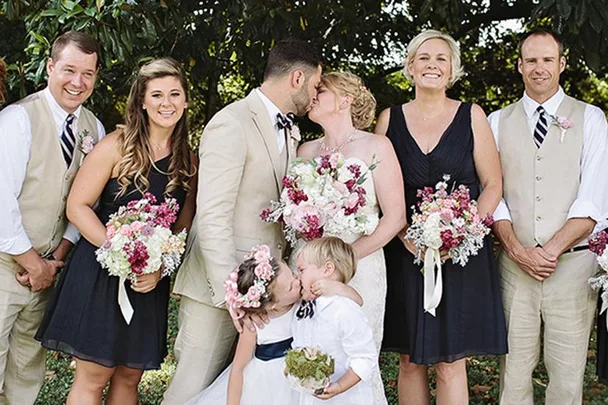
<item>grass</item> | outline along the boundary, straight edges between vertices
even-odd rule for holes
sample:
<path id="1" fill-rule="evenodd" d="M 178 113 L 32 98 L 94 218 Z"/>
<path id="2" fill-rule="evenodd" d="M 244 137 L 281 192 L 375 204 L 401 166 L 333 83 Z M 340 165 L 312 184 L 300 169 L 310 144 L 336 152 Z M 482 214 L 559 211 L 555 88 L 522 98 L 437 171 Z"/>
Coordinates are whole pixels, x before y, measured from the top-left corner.
<path id="1" fill-rule="evenodd" d="M 169 329 L 169 353 L 160 370 L 146 372 L 139 387 L 140 405 L 151 405 L 160 404 L 163 393 L 171 379 L 175 366 L 175 361 L 173 355 L 173 346 L 177 332 L 177 316 L 179 301 L 172 298 L 170 302 Z M 468 359 L 468 373 L 470 393 L 470 405 L 498 404 L 499 378 L 498 374 L 499 364 L 498 357 L 479 357 Z M 35 405 L 56 405 L 65 403 L 66 398 L 73 379 L 74 368 L 70 357 L 54 352 L 49 352 L 47 356 L 47 371 L 44 384 L 36 401 Z M 584 394 L 584 403 L 588 405 L 608 405 L 608 387 L 598 382 L 595 372 L 595 332 L 591 340 L 585 377 Z M 398 370 L 398 356 L 385 352 L 381 356 L 381 368 L 389 405 L 397 405 L 397 389 L 396 382 Z M 533 376 L 535 395 L 535 403 L 542 404 L 548 379 L 544 368 L 541 362 Z M 434 393 L 435 383 L 432 369 L 430 373 L 432 394 Z"/>

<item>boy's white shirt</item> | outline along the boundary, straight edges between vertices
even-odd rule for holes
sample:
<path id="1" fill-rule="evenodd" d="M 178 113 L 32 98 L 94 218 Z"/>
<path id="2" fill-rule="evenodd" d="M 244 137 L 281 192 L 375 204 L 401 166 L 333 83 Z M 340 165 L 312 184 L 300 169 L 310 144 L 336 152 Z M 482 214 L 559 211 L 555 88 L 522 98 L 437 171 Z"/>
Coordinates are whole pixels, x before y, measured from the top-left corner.
<path id="1" fill-rule="evenodd" d="M 320 347 L 322 351 L 331 355 L 335 360 L 335 372 L 331 380 L 336 381 L 351 368 L 362 380 L 350 389 L 328 400 L 320 400 L 311 395 L 301 394 L 299 405 L 306 405 L 319 404 L 368 405 L 374 402 L 370 382 L 371 378 L 378 369 L 378 352 L 373 337 L 373 333 L 361 308 L 350 299 L 338 296 L 326 297 L 322 296 L 316 299 L 313 318 L 298 319 L 294 317 L 292 328 L 294 338 L 293 347 Z"/>

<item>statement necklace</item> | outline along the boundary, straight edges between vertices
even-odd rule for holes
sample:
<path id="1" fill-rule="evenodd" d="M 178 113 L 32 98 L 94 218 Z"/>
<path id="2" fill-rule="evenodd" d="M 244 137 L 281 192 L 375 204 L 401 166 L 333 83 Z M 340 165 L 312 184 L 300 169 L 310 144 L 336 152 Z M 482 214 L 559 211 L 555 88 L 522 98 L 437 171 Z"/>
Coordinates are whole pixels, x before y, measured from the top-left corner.
<path id="1" fill-rule="evenodd" d="M 353 128 L 351 132 L 350 136 L 348 136 L 344 142 L 335 147 L 330 147 L 325 143 L 324 139 L 320 139 L 320 149 L 325 152 L 334 153 L 340 152 L 344 147 L 355 139 L 355 137 L 357 130 L 356 128 Z"/>

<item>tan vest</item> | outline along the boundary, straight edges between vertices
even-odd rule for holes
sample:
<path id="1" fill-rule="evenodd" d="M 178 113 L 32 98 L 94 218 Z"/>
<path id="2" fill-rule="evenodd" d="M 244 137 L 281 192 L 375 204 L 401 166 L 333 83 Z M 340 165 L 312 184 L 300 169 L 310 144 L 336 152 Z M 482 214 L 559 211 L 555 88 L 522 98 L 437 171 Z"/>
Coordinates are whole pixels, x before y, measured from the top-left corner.
<path id="1" fill-rule="evenodd" d="M 540 148 L 536 147 L 521 100 L 503 109 L 500 114 L 498 143 L 503 174 L 504 197 L 510 212 L 515 233 L 520 242 L 526 247 L 533 247 L 538 244 L 543 245 L 566 223 L 568 212 L 577 195 L 580 182 L 580 169 L 583 144 L 583 132 L 585 104 L 566 95 L 555 115 L 569 119 L 574 125 L 566 131 L 561 143 L 561 128 L 548 119 L 549 130 Z"/>
<path id="2" fill-rule="evenodd" d="M 77 121 L 76 144 L 71 165 L 67 169 L 52 113 L 42 92 L 38 92 L 16 102 L 26 110 L 31 124 L 31 132 L 32 136 L 30 154 L 25 177 L 18 200 L 23 226 L 35 250 L 42 256 L 52 253 L 61 240 L 67 226 L 66 207 L 67 195 L 84 156 L 79 146 L 81 136 L 86 129 L 97 143 L 99 137 L 96 118 L 92 113 L 83 107 Z M 18 267 L 10 255 L 0 253 L 0 265 L 15 269 Z"/>

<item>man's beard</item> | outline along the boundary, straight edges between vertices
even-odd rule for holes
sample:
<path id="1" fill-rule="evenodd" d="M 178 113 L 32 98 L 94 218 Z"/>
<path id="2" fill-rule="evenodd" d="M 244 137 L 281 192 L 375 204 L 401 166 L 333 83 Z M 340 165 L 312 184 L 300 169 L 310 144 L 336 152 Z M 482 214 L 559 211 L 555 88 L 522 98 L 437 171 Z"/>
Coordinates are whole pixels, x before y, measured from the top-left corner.
<path id="1" fill-rule="evenodd" d="M 292 97 L 292 101 L 294 108 L 293 113 L 298 116 L 302 116 L 306 115 L 309 109 L 311 102 L 310 98 L 307 91 L 307 83 L 305 83 L 303 87 L 295 94 Z"/>

